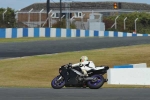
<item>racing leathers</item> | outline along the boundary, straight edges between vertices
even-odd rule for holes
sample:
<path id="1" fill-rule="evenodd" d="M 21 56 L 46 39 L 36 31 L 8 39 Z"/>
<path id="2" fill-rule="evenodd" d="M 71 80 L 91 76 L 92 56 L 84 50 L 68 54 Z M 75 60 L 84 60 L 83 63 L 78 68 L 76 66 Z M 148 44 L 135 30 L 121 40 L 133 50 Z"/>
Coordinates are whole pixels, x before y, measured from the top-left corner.
<path id="1" fill-rule="evenodd" d="M 84 76 L 88 76 L 87 71 L 92 70 L 90 69 L 95 69 L 95 63 L 94 65 L 93 61 L 84 61 L 79 63 L 73 64 L 72 63 L 72 67 L 78 67 L 78 65 L 81 69 L 84 75 Z"/>

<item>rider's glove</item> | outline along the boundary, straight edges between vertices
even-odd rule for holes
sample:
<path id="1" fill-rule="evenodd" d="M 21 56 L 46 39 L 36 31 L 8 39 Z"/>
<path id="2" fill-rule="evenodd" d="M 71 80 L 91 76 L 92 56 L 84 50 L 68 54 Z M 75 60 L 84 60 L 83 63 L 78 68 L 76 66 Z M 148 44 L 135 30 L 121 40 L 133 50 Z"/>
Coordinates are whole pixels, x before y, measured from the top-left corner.
<path id="1" fill-rule="evenodd" d="M 83 67 L 83 64 L 78 65 L 81 67 Z"/>
<path id="2" fill-rule="evenodd" d="M 69 63 L 68 66 L 68 68 L 72 68 L 72 63 Z"/>

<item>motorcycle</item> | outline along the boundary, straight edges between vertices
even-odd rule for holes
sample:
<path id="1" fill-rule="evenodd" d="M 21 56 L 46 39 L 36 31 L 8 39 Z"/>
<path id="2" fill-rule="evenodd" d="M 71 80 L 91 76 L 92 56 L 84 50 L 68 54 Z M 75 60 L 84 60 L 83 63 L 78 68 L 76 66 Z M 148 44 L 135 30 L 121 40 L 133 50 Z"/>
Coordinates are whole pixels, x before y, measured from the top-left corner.
<path id="1" fill-rule="evenodd" d="M 64 87 L 64 86 L 67 87 L 82 87 L 84 88 L 89 87 L 91 89 L 98 89 L 103 86 L 104 83 L 108 81 L 108 79 L 105 79 L 103 76 L 103 75 L 108 72 L 106 71 L 110 68 L 107 66 L 100 66 L 87 72 L 88 74 L 88 75 L 86 78 L 83 74 L 80 67 L 74 67 L 72 68 L 70 64 L 68 64 L 61 66 L 59 69 L 59 74 L 61 75 L 59 75 L 52 80 L 51 83 L 52 88 L 56 89 L 60 89 Z"/>

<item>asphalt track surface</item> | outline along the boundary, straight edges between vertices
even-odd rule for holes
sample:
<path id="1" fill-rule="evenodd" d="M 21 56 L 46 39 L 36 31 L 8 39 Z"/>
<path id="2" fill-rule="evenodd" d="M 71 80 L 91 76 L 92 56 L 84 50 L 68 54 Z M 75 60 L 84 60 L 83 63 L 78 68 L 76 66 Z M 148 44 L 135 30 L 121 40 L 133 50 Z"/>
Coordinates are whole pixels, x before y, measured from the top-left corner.
<path id="1" fill-rule="evenodd" d="M 4 43 L 0 43 L 0 59 L 7 58 L 17 57 L 30 56 L 34 55 L 49 54 L 64 52 L 73 51 L 89 50 L 94 49 L 109 48 L 114 47 L 127 46 L 141 44 L 150 44 L 150 37 L 123 37 L 117 38 L 119 37 L 113 38 L 109 38 L 109 37 L 107 38 L 71 38 L 56 40 L 39 41 L 29 42 L 22 42 Z"/>
<path id="2" fill-rule="evenodd" d="M 134 88 L 110 88 L 92 89 L 72 89 L 74 88 L 68 89 L 59 89 L 43 88 L 37 88 L 39 89 L 31 88 L 0 88 L 0 100 L 150 100 L 150 89 Z"/>
<path id="3" fill-rule="evenodd" d="M 71 51 L 89 50 L 94 49 L 109 48 L 114 47 L 127 46 L 143 44 L 150 44 L 150 37 L 125 37 L 121 38 L 115 37 L 117 38 L 73 38 L 57 40 L 38 41 L 30 42 L 22 42 L 10 43 L 0 43 L 0 59 L 9 58 L 19 57 L 36 55 L 47 54 L 57 53 Z M 150 100 L 150 89 L 142 88 L 107 88 L 95 89 L 95 90 L 87 88 L 86 89 L 76 88 L 71 88 L 67 89 L 67 88 L 56 90 L 58 89 L 46 88 L 0 88 L 0 100 Z"/>

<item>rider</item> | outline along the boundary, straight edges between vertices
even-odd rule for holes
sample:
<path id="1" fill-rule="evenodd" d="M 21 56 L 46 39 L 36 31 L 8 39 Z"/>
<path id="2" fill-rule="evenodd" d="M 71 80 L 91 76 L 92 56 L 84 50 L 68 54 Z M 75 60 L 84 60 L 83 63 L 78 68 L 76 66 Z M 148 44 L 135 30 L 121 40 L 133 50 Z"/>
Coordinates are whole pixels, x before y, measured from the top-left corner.
<path id="1" fill-rule="evenodd" d="M 88 76 L 87 71 L 88 71 L 95 68 L 95 63 L 94 65 L 93 61 L 88 61 L 88 57 L 86 56 L 82 56 L 80 59 L 80 63 L 72 64 L 72 67 L 75 67 L 80 66 L 82 71 L 84 75 L 84 76 Z"/>

